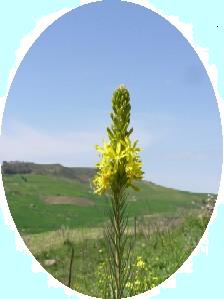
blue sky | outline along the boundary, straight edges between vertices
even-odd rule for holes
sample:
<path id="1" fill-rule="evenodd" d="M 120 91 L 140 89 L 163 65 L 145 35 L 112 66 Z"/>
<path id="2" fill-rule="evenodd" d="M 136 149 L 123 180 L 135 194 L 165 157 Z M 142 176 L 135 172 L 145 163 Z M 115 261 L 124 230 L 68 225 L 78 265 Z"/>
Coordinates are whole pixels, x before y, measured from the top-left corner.
<path id="1" fill-rule="evenodd" d="M 8 97 L 3 121 L 0 154 L 2 160 L 20 160 L 47 163 L 60 163 L 67 166 L 94 166 L 98 159 L 94 144 L 101 144 L 106 135 L 106 126 L 110 125 L 111 98 L 113 90 L 123 82 L 130 91 L 132 108 L 131 123 L 134 128 L 133 138 L 139 139 L 139 145 L 144 149 L 141 155 L 146 179 L 162 185 L 184 190 L 203 192 L 218 192 L 221 169 L 222 139 L 219 114 L 212 86 L 204 68 L 192 47 L 175 28 L 158 15 L 140 6 L 124 3 L 107 1 L 80 7 L 62 17 L 46 30 L 34 44 L 25 57 L 18 70 Z"/>

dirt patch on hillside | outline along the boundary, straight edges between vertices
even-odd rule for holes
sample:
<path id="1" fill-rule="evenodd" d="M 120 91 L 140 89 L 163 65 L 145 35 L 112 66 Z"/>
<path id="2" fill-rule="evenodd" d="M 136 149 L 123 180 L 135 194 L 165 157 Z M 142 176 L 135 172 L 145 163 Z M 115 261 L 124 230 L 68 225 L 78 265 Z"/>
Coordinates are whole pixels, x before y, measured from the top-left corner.
<path id="1" fill-rule="evenodd" d="M 71 204 L 81 206 L 93 206 L 95 203 L 89 199 L 85 198 L 77 197 L 59 196 L 51 196 L 44 198 L 44 202 L 50 204 Z"/>

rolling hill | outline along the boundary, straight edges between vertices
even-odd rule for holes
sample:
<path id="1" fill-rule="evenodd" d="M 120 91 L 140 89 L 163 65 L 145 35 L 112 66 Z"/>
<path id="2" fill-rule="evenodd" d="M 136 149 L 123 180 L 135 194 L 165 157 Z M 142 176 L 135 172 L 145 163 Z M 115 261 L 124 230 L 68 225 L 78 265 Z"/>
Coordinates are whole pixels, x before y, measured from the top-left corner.
<path id="1" fill-rule="evenodd" d="M 65 167 L 59 164 L 40 164 L 21 162 L 3 162 L 2 169 L 4 187 L 10 210 L 15 223 L 19 231 L 24 234 L 29 233 L 38 233 L 56 230 L 63 226 L 71 228 L 92 227 L 101 227 L 107 220 L 106 212 L 110 202 L 107 195 L 99 196 L 93 193 L 91 186 L 91 180 L 96 171 L 94 168 L 70 167 Z M 128 211 L 130 222 L 136 217 L 140 218 L 161 216 L 162 217 L 176 217 L 181 214 L 196 211 L 202 207 L 207 197 L 207 193 L 193 193 L 185 191 L 181 191 L 157 185 L 151 182 L 143 181 L 137 183 L 141 191 L 137 192 L 128 189 Z"/>

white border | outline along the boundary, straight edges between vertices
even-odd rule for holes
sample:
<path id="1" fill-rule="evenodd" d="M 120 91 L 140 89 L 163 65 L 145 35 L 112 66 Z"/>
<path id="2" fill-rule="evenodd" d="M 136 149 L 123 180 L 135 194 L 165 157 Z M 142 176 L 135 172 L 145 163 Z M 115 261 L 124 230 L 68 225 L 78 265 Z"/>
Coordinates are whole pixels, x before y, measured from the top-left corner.
<path id="1" fill-rule="evenodd" d="M 161 11 L 157 9 L 146 0 L 123 0 L 124 2 L 128 2 L 140 5 L 149 9 L 156 13 L 168 21 L 177 28 L 188 41 L 195 50 L 204 66 L 211 81 L 216 97 L 221 119 L 222 129 L 224 126 L 224 102 L 218 91 L 218 86 L 217 82 L 218 78 L 217 66 L 209 64 L 209 53 L 208 49 L 203 48 L 195 44 L 193 36 L 193 28 L 192 24 L 182 23 L 178 16 L 167 16 Z M 176 274 L 181 273 L 192 273 L 192 258 L 202 252 L 208 255 L 208 231 L 212 223 L 215 219 L 217 215 L 217 210 L 219 205 L 224 203 L 224 185 L 223 164 L 222 167 L 222 172 L 217 202 L 212 216 L 208 226 L 196 248 L 180 268 L 166 280 L 158 286 L 147 292 L 131 297 L 136 299 L 145 298 L 151 298 L 160 294 L 160 288 L 176 288 Z M 40 34 L 58 19 L 70 11 L 77 7 L 72 8 L 65 8 L 40 19 L 33 30 L 21 39 L 20 46 L 16 52 L 16 61 L 10 72 L 8 80 L 6 96 L 0 98 L 0 123 L 1 125 L 6 100 L 11 85 L 17 70 L 25 55 L 34 42 L 39 38 Z M 32 264 L 32 272 L 47 272 L 48 274 L 48 286 L 50 287 L 63 288 L 65 293 L 69 296 L 76 295 L 80 298 L 86 299 L 95 297 L 87 296 L 74 291 L 62 284 L 46 271 L 35 259 L 20 236 L 17 230 L 14 222 L 11 216 L 3 188 L 2 176 L 0 173 L 0 193 L 2 200 L 0 202 L 3 212 L 4 223 L 13 231 L 15 232 L 16 240 L 16 249 L 25 253 L 33 257 Z M 78 7 L 90 3 L 98 2 L 99 1 L 83 0 Z"/>

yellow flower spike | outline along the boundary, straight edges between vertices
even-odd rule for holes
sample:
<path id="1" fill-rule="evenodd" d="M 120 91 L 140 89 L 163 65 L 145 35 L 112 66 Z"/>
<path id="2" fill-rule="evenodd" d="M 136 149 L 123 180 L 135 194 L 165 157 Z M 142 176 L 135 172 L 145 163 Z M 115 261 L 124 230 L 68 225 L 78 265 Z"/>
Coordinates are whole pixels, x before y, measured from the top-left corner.
<path id="1" fill-rule="evenodd" d="M 113 250 L 113 254 L 108 250 L 108 256 L 113 262 L 108 265 L 112 277 L 103 276 L 111 286 L 115 280 L 117 283 L 115 293 L 120 294 L 120 298 L 122 298 L 124 285 L 122 283 L 123 279 L 129 271 L 126 267 L 122 268 L 120 263 L 116 262 L 119 255 L 122 261 L 126 257 L 124 248 L 121 246 L 124 235 L 125 229 L 123 225 L 125 217 L 123 206 L 121 205 L 123 197 L 126 193 L 125 189 L 126 189 L 130 186 L 137 190 L 133 183 L 136 180 L 141 180 L 143 176 L 142 165 L 138 154 L 141 148 L 137 148 L 137 141 L 133 142 L 130 140 L 130 136 L 133 131 L 134 130 L 129 128 L 131 107 L 130 102 L 129 92 L 124 86 L 120 86 L 113 94 L 112 103 L 112 108 L 113 110 L 111 114 L 112 124 L 107 130 L 109 141 L 107 142 L 103 142 L 103 147 L 97 146 L 95 147 L 100 154 L 101 160 L 96 164 L 97 172 L 93 180 L 94 192 L 98 194 L 102 194 L 107 191 L 110 191 L 111 199 L 112 203 L 111 208 L 112 212 L 120 216 L 109 219 L 111 224 L 109 227 L 112 233 L 112 239 L 107 236 L 107 242 Z M 139 279 L 135 284 L 133 283 L 127 282 L 126 287 L 134 291 L 139 289 L 141 284 Z M 146 270 L 145 263 L 141 258 L 137 263 L 136 269 L 139 273 Z M 117 242 L 114 236 L 122 241 Z"/>

